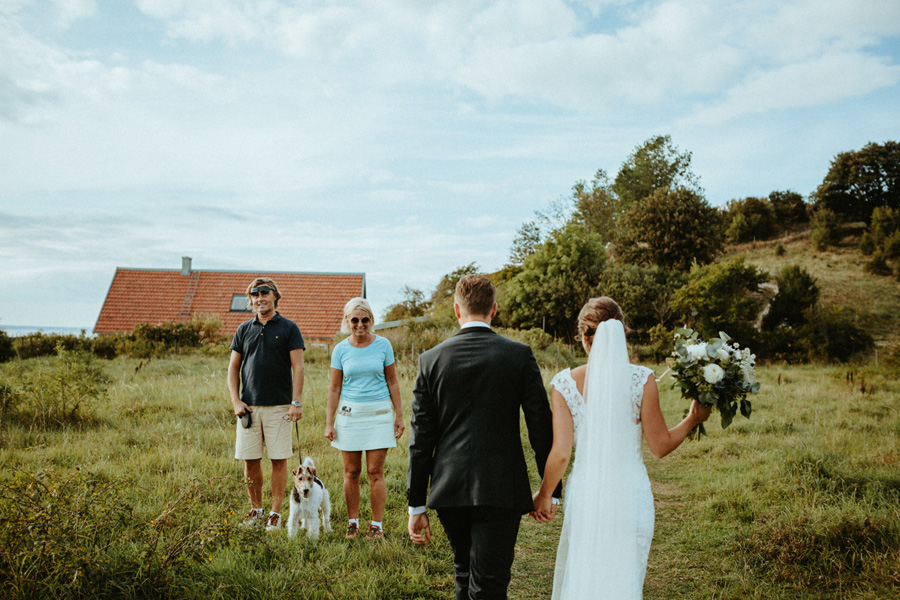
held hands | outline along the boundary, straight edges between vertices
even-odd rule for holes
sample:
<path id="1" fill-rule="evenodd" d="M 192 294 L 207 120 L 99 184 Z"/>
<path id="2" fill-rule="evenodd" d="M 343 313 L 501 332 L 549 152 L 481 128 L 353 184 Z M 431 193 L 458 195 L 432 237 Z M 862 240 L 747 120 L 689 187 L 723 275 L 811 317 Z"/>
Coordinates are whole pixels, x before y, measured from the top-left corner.
<path id="1" fill-rule="evenodd" d="M 543 496 L 539 490 L 533 496 L 534 510 L 528 514 L 541 523 L 545 523 L 553 521 L 556 515 L 558 505 L 553 504 L 550 496 Z"/>
<path id="2" fill-rule="evenodd" d="M 409 516 L 408 525 L 408 531 L 411 541 L 418 545 L 427 545 L 431 538 L 430 523 L 426 512 Z"/>

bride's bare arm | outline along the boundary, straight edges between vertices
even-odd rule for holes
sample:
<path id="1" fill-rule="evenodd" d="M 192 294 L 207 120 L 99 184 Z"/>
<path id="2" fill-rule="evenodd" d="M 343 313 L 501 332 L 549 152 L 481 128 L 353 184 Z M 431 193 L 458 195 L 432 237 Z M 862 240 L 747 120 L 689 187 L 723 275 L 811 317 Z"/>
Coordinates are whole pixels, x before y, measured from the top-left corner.
<path id="1" fill-rule="evenodd" d="M 556 389 L 552 387 L 551 402 L 553 414 L 553 443 L 545 466 L 543 478 L 540 488 L 534 497 L 535 505 L 535 512 L 546 515 L 552 512 L 552 494 L 562 479 L 568 465 L 571 455 L 574 432 L 573 420 L 571 414 L 564 398 Z"/>
<path id="2" fill-rule="evenodd" d="M 701 404 L 695 400 L 691 404 L 688 415 L 675 427 L 668 429 L 660 407 L 658 389 L 655 379 L 650 376 L 644 386 L 641 407 L 641 421 L 644 436 L 651 451 L 658 457 L 662 458 L 680 445 L 695 426 L 707 420 L 711 412 L 711 408 Z"/>

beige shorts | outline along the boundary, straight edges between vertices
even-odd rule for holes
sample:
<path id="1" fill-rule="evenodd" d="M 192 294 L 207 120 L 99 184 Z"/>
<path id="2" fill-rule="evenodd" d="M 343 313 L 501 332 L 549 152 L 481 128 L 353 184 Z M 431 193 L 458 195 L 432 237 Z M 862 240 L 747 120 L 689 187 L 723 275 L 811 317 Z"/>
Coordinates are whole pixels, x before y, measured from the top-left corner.
<path id="1" fill-rule="evenodd" d="M 270 460 L 287 459 L 293 455 L 291 435 L 292 423 L 284 418 L 288 415 L 290 405 L 279 405 L 277 406 L 252 406 L 251 428 L 244 428 L 238 418 L 236 429 L 237 431 L 235 450 L 235 458 L 241 460 L 257 460 L 263 457 L 263 446 Z"/>

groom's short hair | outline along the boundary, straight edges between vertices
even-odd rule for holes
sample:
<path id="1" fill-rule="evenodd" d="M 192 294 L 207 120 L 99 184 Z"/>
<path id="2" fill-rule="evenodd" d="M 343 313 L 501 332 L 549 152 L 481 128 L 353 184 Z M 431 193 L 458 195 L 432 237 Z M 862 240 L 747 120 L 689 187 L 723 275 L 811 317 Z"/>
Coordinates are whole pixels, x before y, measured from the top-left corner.
<path id="1" fill-rule="evenodd" d="M 455 301 L 465 314 L 481 316 L 490 315 L 495 302 L 496 288 L 488 278 L 482 275 L 466 275 L 458 281 L 455 291 Z"/>

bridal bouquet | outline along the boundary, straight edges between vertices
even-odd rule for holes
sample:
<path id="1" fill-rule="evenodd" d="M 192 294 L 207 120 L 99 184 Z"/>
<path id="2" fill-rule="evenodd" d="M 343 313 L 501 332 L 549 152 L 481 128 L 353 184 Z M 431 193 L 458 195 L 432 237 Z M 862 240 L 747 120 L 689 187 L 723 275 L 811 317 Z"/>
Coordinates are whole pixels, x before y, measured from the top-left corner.
<path id="1" fill-rule="evenodd" d="M 680 387 L 682 398 L 695 399 L 720 411 L 722 428 L 728 428 L 739 409 L 743 416 L 749 418 L 752 405 L 746 396 L 751 393 L 758 393 L 760 385 L 755 376 L 755 355 L 747 348 L 740 349 L 737 343 L 728 343 L 732 340 L 726 333 L 720 332 L 718 337 L 703 341 L 698 338 L 698 333 L 690 329 L 679 329 L 675 335 L 675 347 L 667 362 L 676 385 Z M 698 439 L 707 432 L 701 423 L 692 432 Z"/>

